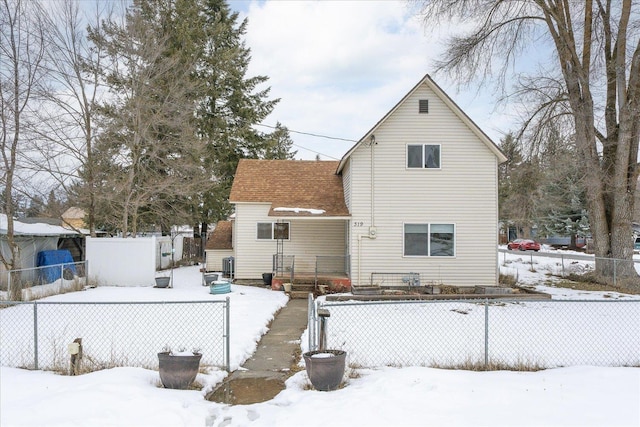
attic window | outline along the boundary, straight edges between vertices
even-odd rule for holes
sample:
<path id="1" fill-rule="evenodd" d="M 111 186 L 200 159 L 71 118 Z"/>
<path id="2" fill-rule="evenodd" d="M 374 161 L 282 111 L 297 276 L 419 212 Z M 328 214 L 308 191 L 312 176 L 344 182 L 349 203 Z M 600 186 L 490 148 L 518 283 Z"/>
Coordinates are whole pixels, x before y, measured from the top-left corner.
<path id="1" fill-rule="evenodd" d="M 428 100 L 419 100 L 419 113 L 422 114 L 426 114 L 430 111 L 429 110 Z"/>

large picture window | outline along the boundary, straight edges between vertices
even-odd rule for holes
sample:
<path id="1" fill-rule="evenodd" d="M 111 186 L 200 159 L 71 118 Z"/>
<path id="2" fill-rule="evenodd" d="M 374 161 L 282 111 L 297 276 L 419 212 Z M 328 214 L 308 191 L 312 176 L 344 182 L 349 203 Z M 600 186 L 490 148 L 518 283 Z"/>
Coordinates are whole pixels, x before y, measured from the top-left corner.
<path id="1" fill-rule="evenodd" d="M 441 167 L 441 161 L 440 157 L 441 150 L 441 146 L 437 144 L 409 144 L 407 147 L 407 168 L 438 169 Z"/>
<path id="2" fill-rule="evenodd" d="M 455 228 L 454 224 L 404 224 L 404 256 L 443 256 L 450 257 L 455 256 Z"/>
<path id="3" fill-rule="evenodd" d="M 258 222 L 257 225 L 257 240 L 273 240 L 278 239 L 289 240 L 289 234 L 290 224 L 287 222 L 280 222 L 276 223 L 272 222 Z"/>

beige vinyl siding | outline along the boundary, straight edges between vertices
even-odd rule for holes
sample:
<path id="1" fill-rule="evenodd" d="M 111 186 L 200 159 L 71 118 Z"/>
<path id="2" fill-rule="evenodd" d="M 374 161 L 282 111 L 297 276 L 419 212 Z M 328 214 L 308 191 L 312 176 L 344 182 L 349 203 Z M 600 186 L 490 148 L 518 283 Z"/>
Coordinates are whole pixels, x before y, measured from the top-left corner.
<path id="1" fill-rule="evenodd" d="M 328 219 L 321 220 L 305 219 L 291 220 L 291 237 L 290 241 L 284 241 L 283 248 L 284 255 L 295 255 L 295 274 L 313 273 L 315 270 L 316 256 L 343 256 L 345 253 L 345 233 L 344 220 Z"/>
<path id="2" fill-rule="evenodd" d="M 276 222 L 275 218 L 268 216 L 270 204 L 262 204 L 238 203 L 236 207 L 236 215 L 234 235 L 236 270 L 236 279 L 257 279 L 262 277 L 262 273 L 271 272 L 273 255 L 277 252 L 277 240 L 258 240 L 256 233 L 257 222 Z M 283 255 L 295 255 L 295 273 L 315 272 L 316 255 L 345 255 L 345 233 L 344 220 L 303 218 L 304 219 L 283 219 L 290 223 L 290 239 L 283 241 Z"/>
<path id="3" fill-rule="evenodd" d="M 211 272 L 221 272 L 223 268 L 223 259 L 234 255 L 233 250 L 229 249 L 219 250 L 214 250 L 208 249 L 204 251 L 206 260 L 205 265 L 206 271 Z"/>
<path id="4" fill-rule="evenodd" d="M 346 165 L 342 172 L 342 178 L 345 202 L 347 209 L 351 210 L 351 170 L 349 166 L 351 162 L 348 159 Z"/>
<path id="5" fill-rule="evenodd" d="M 259 204 L 239 203 L 235 205 L 236 216 L 235 219 L 234 239 L 235 257 L 235 274 L 237 279 L 257 279 L 262 277 L 262 273 L 267 273 L 272 271 L 272 257 L 276 252 L 276 241 L 270 240 L 257 240 L 257 222 L 269 222 L 273 220 L 268 215 L 270 204 Z"/>
<path id="6" fill-rule="evenodd" d="M 352 228 L 351 246 L 353 280 L 358 285 L 358 274 L 363 284 L 368 283 L 370 272 L 419 272 L 431 282 L 456 285 L 495 285 L 497 281 L 497 158 L 424 83 L 375 131 L 373 176 L 371 180 L 371 148 L 363 144 L 354 151 L 350 159 L 350 173 Z M 455 257 L 403 257 L 403 227 L 404 223 L 430 223 L 455 224 Z M 406 169 L 406 148 L 407 144 L 441 144 L 441 169 Z M 361 239 L 362 255 L 358 257 L 358 234 L 368 235 L 371 223 L 377 227 L 377 239 Z M 429 114 L 418 114 L 418 99 L 429 99 Z M 373 200 L 375 215 L 371 216 L 371 190 L 373 186 L 375 196 Z"/>

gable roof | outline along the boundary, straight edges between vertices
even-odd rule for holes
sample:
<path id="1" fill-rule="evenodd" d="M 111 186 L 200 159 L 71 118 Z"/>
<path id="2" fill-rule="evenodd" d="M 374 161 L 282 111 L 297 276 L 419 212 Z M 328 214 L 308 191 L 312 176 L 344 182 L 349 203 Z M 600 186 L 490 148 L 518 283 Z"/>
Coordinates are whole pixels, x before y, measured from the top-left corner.
<path id="1" fill-rule="evenodd" d="M 270 160 L 241 159 L 237 168 L 229 198 L 229 203 L 271 203 L 269 216 L 280 217 L 348 217 L 349 213 L 344 200 L 342 177 L 335 172 L 339 162 L 335 161 Z"/>
<path id="2" fill-rule="evenodd" d="M 427 73 L 389 112 L 381 119 L 353 146 L 347 152 L 340 161 L 337 169 L 337 173 L 341 172 L 345 165 L 347 160 L 357 147 L 365 141 L 368 141 L 370 137 L 421 85 L 426 84 L 453 112 L 498 158 L 499 163 L 502 163 L 508 159 L 501 150 L 467 115 L 431 78 Z"/>
<path id="3" fill-rule="evenodd" d="M 205 249 L 233 249 L 232 244 L 232 221 L 219 221 L 216 225 L 214 230 L 208 239 L 206 245 Z"/>

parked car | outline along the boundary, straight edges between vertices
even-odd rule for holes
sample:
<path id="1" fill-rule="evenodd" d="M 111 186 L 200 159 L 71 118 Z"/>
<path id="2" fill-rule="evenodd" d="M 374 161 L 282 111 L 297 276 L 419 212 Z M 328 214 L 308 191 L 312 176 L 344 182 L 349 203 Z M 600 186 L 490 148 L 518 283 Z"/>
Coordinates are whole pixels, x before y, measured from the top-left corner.
<path id="1" fill-rule="evenodd" d="M 517 249 L 523 251 L 529 250 L 538 251 L 540 250 L 540 244 L 534 240 L 526 239 L 515 239 L 507 244 L 507 248 L 510 250 L 515 250 Z"/>

